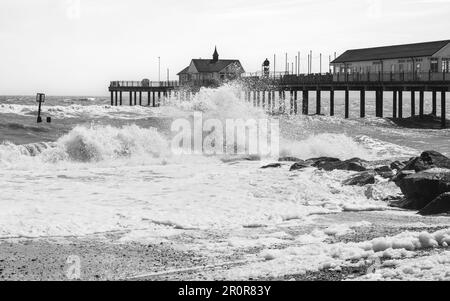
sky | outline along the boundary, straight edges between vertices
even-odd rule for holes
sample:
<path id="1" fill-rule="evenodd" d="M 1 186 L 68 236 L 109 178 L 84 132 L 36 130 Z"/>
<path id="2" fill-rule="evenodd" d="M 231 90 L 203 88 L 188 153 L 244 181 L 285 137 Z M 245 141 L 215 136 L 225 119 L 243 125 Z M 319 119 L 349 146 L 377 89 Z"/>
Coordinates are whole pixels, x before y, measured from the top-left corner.
<path id="1" fill-rule="evenodd" d="M 450 39 L 450 0 L 210 0 L 0 0 L 0 95 L 32 95 L 39 91 L 51 95 L 107 96 L 109 81 L 116 80 L 166 79 L 168 69 L 170 80 L 178 79 L 176 74 L 189 64 L 192 58 L 210 58 L 216 45 L 221 58 L 239 59 L 247 72 L 259 71 L 263 62 L 267 57 L 273 63 L 274 53 L 277 58 L 277 71 L 284 70 L 285 52 L 292 63 L 300 50 L 301 71 L 306 72 L 307 53 L 313 50 L 313 72 L 319 72 L 319 53 L 323 54 L 323 72 L 328 69 L 329 56 L 339 55 L 348 49 Z M 161 72 L 158 71 L 158 56 L 161 62 Z"/>

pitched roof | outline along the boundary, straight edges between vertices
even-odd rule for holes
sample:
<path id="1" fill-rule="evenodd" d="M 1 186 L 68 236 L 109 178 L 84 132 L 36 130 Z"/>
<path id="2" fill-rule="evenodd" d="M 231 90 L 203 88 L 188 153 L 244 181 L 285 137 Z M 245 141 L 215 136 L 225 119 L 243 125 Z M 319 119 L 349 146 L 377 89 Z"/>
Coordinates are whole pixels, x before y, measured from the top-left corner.
<path id="1" fill-rule="evenodd" d="M 176 75 L 187 74 L 190 66 L 189 66 L 185 68 Z"/>
<path id="2" fill-rule="evenodd" d="M 213 60 L 205 59 L 193 59 L 193 62 L 198 72 L 202 73 L 206 73 L 219 72 L 221 71 L 231 64 L 235 63 L 239 63 L 240 64 L 239 60 L 219 60 L 216 62 L 211 61 Z"/>
<path id="3" fill-rule="evenodd" d="M 348 50 L 331 63 L 340 63 L 360 61 L 368 61 L 388 59 L 407 58 L 416 57 L 431 56 L 450 43 L 450 40 L 445 40 L 439 41 L 421 43 L 400 45 L 380 47 L 360 49 Z"/>

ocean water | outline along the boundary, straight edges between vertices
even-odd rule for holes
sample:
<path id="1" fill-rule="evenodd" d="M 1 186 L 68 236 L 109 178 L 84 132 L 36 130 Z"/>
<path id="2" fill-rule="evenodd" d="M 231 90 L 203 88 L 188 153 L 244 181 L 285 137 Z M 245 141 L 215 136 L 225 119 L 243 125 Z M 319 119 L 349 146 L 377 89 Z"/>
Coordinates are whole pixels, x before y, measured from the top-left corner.
<path id="1" fill-rule="evenodd" d="M 37 105 L 33 97 L 0 96 L 0 238 L 74 236 L 110 231 L 145 232 L 147 236 L 169 235 L 173 231 L 202 231 L 208 229 L 226 230 L 239 228 L 275 225 L 294 220 L 306 222 L 315 215 L 341 211 L 383 210 L 388 207 L 382 198 L 400 192 L 392 183 L 379 179 L 371 188 L 342 186 L 340 181 L 353 173 L 344 171 L 323 172 L 313 169 L 291 173 L 288 164 L 279 169 L 260 169 L 264 164 L 274 162 L 273 158 L 264 158 L 260 161 L 224 161 L 222 156 L 174 155 L 169 146 L 170 141 L 174 134 L 171 130 L 173 119 L 191 118 L 194 111 L 202 111 L 207 117 L 223 119 L 264 118 L 267 113 L 244 102 L 239 86 L 225 86 L 217 89 L 204 89 L 189 102 L 181 102 L 175 99 L 164 99 L 164 106 L 156 108 L 134 106 L 110 107 L 108 97 L 48 97 L 43 107 L 43 117 L 52 116 L 52 123 L 36 124 Z M 368 118 L 343 119 L 343 96 L 338 94 L 336 98 L 336 116 L 274 116 L 280 123 L 281 138 L 280 149 L 282 155 L 295 156 L 304 159 L 321 156 L 330 156 L 346 159 L 357 157 L 369 160 L 411 157 L 431 148 L 450 156 L 449 130 L 407 129 L 399 127 L 389 120 L 374 118 L 374 97 L 368 96 Z M 352 101 L 351 116 L 358 116 L 358 100 Z M 405 94 L 404 116 L 408 116 L 408 99 Z M 328 113 L 327 98 L 324 94 L 323 112 Z M 388 100 L 385 106 L 385 116 L 391 111 Z M 310 107 L 313 112 L 315 100 L 311 96 Z M 431 111 L 429 98 L 427 94 L 427 111 Z"/>

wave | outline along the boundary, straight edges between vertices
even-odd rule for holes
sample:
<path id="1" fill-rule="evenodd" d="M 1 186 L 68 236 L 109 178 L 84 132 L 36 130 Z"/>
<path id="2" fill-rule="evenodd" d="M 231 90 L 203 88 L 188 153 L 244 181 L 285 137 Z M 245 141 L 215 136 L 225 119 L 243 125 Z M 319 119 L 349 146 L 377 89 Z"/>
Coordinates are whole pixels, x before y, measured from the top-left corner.
<path id="1" fill-rule="evenodd" d="M 55 142 L 51 143 L 37 143 L 25 145 L 17 145 L 7 142 L 0 144 L 0 162 L 6 164 L 11 164 L 29 161 L 32 156 L 44 163 L 54 163 L 62 161 L 83 162 L 96 162 L 106 160 L 111 160 L 136 156 L 148 156 L 152 158 L 159 158 L 163 157 L 169 153 L 167 141 L 154 129 L 146 129 L 133 125 L 119 127 L 93 125 L 89 126 L 77 126 L 67 134 L 63 136 Z"/>

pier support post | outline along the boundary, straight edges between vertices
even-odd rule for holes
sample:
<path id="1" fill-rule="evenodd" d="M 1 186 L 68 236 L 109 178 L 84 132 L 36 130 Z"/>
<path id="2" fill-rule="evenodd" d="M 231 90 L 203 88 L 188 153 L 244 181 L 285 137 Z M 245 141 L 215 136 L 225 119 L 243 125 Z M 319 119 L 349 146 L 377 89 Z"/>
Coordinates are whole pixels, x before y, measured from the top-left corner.
<path id="1" fill-rule="evenodd" d="M 118 106 L 118 91 L 115 91 L 115 100 L 114 103 L 115 101 L 115 106 Z"/>
<path id="2" fill-rule="evenodd" d="M 434 90 L 432 92 L 432 110 L 431 114 L 434 116 L 437 116 L 437 92 L 438 91 Z"/>
<path id="3" fill-rule="evenodd" d="M 147 93 L 147 105 L 150 106 L 151 104 L 151 93 L 149 90 Z"/>
<path id="4" fill-rule="evenodd" d="M 415 115 L 415 106 L 416 108 L 415 101 L 415 90 L 412 90 L 411 93 L 411 117 L 414 117 Z"/>
<path id="5" fill-rule="evenodd" d="M 381 90 L 376 90 L 376 117 L 383 118 L 383 91 Z"/>
<path id="6" fill-rule="evenodd" d="M 330 91 L 330 116 L 334 116 L 335 112 L 335 92 L 332 88 Z"/>
<path id="7" fill-rule="evenodd" d="M 111 96 L 111 100 L 110 98 L 111 102 L 111 106 L 115 105 L 114 104 L 114 92 L 112 91 L 110 92 Z"/>
<path id="8" fill-rule="evenodd" d="M 261 105 L 261 91 L 258 90 L 257 93 L 257 107 L 260 107 Z"/>
<path id="9" fill-rule="evenodd" d="M 399 90 L 398 93 L 398 118 L 401 119 L 403 118 L 403 90 Z"/>
<path id="10" fill-rule="evenodd" d="M 271 112 L 272 112 L 272 91 L 269 91 L 268 94 L 268 111 Z"/>
<path id="11" fill-rule="evenodd" d="M 153 98 L 152 105 L 154 107 L 156 107 L 156 94 L 154 90 L 152 94 Z M 181 97 L 181 93 L 180 91 L 180 95 Z"/>
<path id="12" fill-rule="evenodd" d="M 419 108 L 419 114 L 420 118 L 423 118 L 424 116 L 424 90 L 420 90 Z"/>
<path id="13" fill-rule="evenodd" d="M 119 97 L 120 105 L 121 107 L 123 103 L 123 96 L 122 91 L 119 92 L 119 95 L 120 99 Z"/>
<path id="14" fill-rule="evenodd" d="M 349 88 L 347 87 L 345 91 L 345 118 L 348 119 L 349 117 Z"/>
<path id="15" fill-rule="evenodd" d="M 320 115 L 321 113 L 321 92 L 320 88 L 317 88 L 316 95 L 316 115 Z"/>
<path id="16" fill-rule="evenodd" d="M 266 107 L 266 92 L 264 89 L 262 92 L 262 108 L 265 109 Z"/>
<path id="17" fill-rule="evenodd" d="M 446 92 L 444 89 L 441 93 L 441 128 L 445 129 L 446 127 Z"/>
<path id="18" fill-rule="evenodd" d="M 134 104 L 136 107 L 137 103 L 137 91 L 135 91 L 134 94 Z"/>
<path id="19" fill-rule="evenodd" d="M 365 118 L 366 112 L 366 99 L 365 101 L 366 92 L 364 88 L 360 91 L 360 116 L 361 118 Z"/>
<path id="20" fill-rule="evenodd" d="M 294 92 L 294 114 L 297 115 L 298 113 L 298 92 L 296 89 Z"/>
<path id="21" fill-rule="evenodd" d="M 158 95 L 157 106 L 158 108 L 160 106 L 161 98 L 161 93 L 162 92 L 158 91 Z"/>
<path id="22" fill-rule="evenodd" d="M 130 90 L 129 95 L 129 105 L 132 106 L 132 93 Z"/>
<path id="23" fill-rule="evenodd" d="M 140 90 L 139 95 L 139 105 L 142 106 L 142 93 Z"/>
<path id="24" fill-rule="evenodd" d="M 256 91 L 253 91 L 253 106 L 255 107 L 257 103 L 255 102 L 257 101 L 256 98 Z"/>
<path id="25" fill-rule="evenodd" d="M 307 90 L 303 90 L 302 101 L 302 111 L 303 115 L 308 115 L 309 113 L 309 91 Z"/>
<path id="26" fill-rule="evenodd" d="M 292 90 L 289 91 L 289 95 L 290 105 L 289 114 L 292 115 L 294 114 L 294 91 Z"/>
<path id="27" fill-rule="evenodd" d="M 394 90 L 393 93 L 393 112 L 392 116 L 395 120 L 397 117 L 397 90 Z"/>

